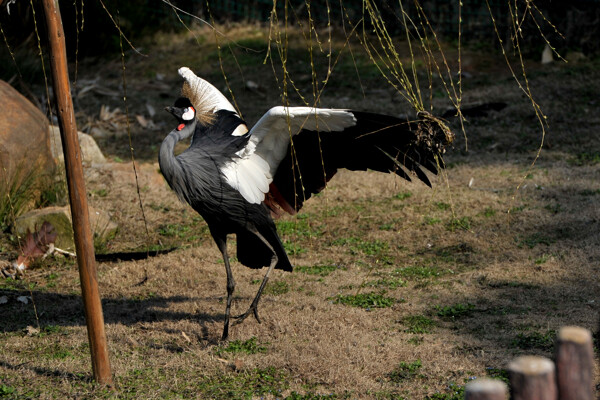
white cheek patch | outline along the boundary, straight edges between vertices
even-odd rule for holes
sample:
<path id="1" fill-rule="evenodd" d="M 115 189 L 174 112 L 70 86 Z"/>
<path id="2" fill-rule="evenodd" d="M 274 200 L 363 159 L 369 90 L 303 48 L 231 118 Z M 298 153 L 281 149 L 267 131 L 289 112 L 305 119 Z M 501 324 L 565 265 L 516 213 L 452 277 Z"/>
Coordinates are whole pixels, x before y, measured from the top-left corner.
<path id="1" fill-rule="evenodd" d="M 193 107 L 188 107 L 182 115 L 182 119 L 188 121 L 193 119 L 195 115 L 195 111 Z"/>
<path id="2" fill-rule="evenodd" d="M 231 135 L 234 136 L 242 136 L 248 133 L 248 129 L 246 125 L 245 124 L 241 124 L 236 127 L 236 128 L 232 133 Z"/>

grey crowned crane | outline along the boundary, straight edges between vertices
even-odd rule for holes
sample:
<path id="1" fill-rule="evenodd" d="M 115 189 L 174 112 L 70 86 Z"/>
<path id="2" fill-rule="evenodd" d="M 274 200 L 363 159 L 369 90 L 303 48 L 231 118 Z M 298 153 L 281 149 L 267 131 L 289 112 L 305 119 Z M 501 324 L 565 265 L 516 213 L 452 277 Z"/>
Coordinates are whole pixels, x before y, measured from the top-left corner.
<path id="1" fill-rule="evenodd" d="M 259 323 L 258 303 L 272 269 L 293 270 L 277 232 L 272 217 L 287 212 L 294 215 L 310 196 L 321 191 L 340 168 L 392 172 L 410 181 L 410 172 L 426 184 L 432 186 L 422 167 L 436 174 L 440 164 L 438 156 L 453 139 L 452 133 L 427 113 L 421 113 L 418 121 L 408 122 L 390 116 L 346 110 L 303 107 L 273 107 L 250 130 L 224 95 L 209 83 L 198 77 L 189 68 L 181 67 L 178 72 L 185 79 L 181 97 L 170 107 L 165 108 L 178 120 L 178 126 L 163 140 L 159 154 L 160 168 L 167 182 L 181 200 L 190 204 L 205 220 L 212 236 L 223 256 L 227 278 L 227 298 L 222 341 L 228 338 L 232 297 L 235 287 L 226 244 L 228 233 L 237 235 L 237 259 L 245 266 L 256 269 L 269 266 L 256 295 L 247 311 L 236 317 L 238 324 L 252 313 Z M 191 146 L 177 156 L 172 152 L 176 143 L 191 136 Z"/>

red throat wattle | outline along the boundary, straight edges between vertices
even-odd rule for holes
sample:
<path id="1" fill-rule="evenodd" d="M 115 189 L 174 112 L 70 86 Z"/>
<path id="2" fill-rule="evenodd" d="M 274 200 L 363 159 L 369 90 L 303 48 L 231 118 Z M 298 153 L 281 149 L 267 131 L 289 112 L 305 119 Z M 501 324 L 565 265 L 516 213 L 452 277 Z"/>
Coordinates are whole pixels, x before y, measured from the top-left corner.
<path id="1" fill-rule="evenodd" d="M 180 131 L 185 127 L 185 124 L 181 123 L 183 124 L 178 125 L 177 130 Z"/>

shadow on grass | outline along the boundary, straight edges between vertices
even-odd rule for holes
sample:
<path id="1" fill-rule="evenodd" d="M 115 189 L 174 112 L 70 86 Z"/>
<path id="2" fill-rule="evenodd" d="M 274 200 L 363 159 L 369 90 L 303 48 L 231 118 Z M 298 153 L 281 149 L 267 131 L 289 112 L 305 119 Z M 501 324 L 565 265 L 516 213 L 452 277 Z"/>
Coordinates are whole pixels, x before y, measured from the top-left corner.
<path id="1" fill-rule="evenodd" d="M 39 325 L 43 328 L 49 326 L 72 326 L 85 325 L 83 302 L 80 295 L 68 295 L 43 291 L 30 291 L 22 289 L 0 289 L 0 297 L 6 296 L 8 302 L 2 305 L 2 319 L 0 325 L 0 330 L 6 333 L 23 331 L 29 326 L 36 327 L 38 323 L 36 319 L 36 308 L 39 321 Z M 121 298 L 108 298 L 102 299 L 102 307 L 106 324 L 116 324 L 131 325 L 146 322 L 189 320 L 201 324 L 207 321 L 223 321 L 224 315 L 219 314 L 178 312 L 166 310 L 174 304 L 192 301 L 198 299 L 184 296 L 161 297 L 157 295 L 143 299 Z M 24 295 L 28 301 L 27 305 L 17 299 Z M 35 304 L 35 309 L 32 304 L 31 296 Z"/>
<path id="2" fill-rule="evenodd" d="M 30 365 L 31 363 L 27 362 L 27 363 L 14 364 L 1 360 L 0 361 L 0 367 L 17 373 L 24 368 L 26 368 L 37 374 L 37 375 L 65 379 L 75 382 L 90 383 L 94 382 L 92 374 L 88 373 L 75 373 L 62 370 L 53 369 Z"/>

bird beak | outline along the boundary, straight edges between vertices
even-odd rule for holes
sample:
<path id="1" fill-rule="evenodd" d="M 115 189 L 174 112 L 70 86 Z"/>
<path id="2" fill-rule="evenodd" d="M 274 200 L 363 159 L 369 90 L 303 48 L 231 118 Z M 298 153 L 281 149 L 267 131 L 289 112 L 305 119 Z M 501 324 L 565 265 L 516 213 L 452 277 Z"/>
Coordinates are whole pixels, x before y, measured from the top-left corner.
<path id="1" fill-rule="evenodd" d="M 173 107 L 169 106 L 165 107 L 165 110 L 170 113 L 172 114 L 173 112 Z"/>

